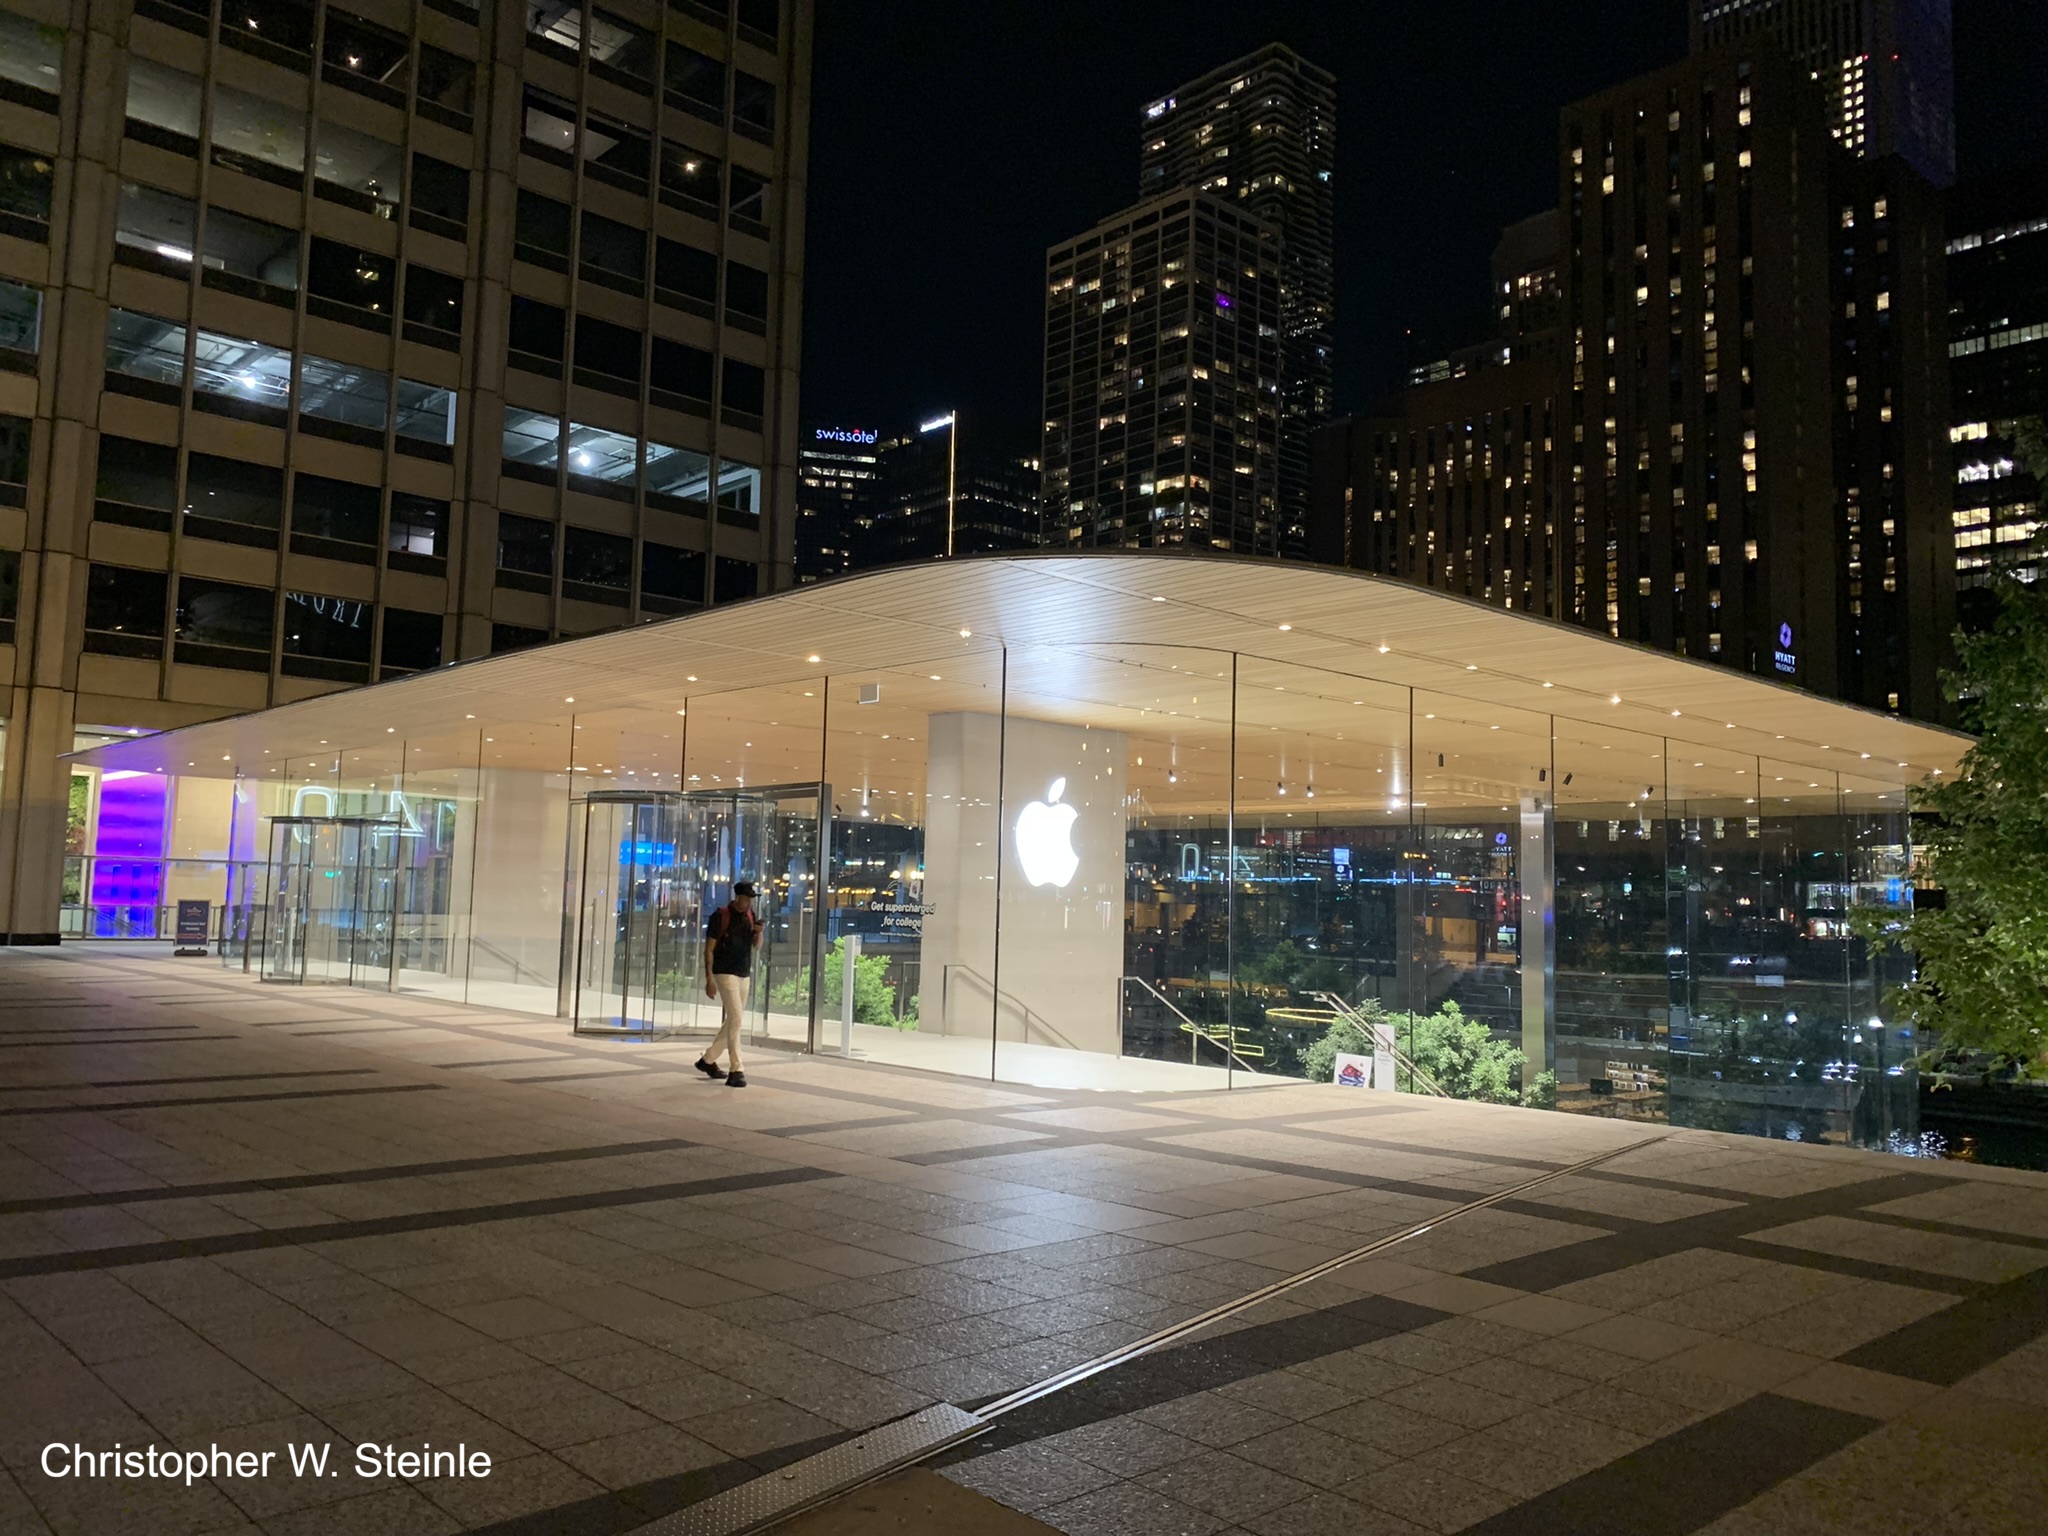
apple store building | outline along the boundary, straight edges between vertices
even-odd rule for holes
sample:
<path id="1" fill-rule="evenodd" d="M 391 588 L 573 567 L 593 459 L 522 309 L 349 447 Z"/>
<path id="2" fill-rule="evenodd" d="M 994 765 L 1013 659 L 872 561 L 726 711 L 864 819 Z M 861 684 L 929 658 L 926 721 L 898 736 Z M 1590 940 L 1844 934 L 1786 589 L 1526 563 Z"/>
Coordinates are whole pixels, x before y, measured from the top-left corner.
<path id="1" fill-rule="evenodd" d="M 1856 907 L 1904 909 L 1914 899 L 1907 785 L 1957 768 L 1964 737 L 1510 611 L 1355 573 L 1221 558 L 1013 555 L 883 571 L 91 748 L 72 760 L 94 810 L 57 914 L 67 938 L 165 938 L 204 901 L 210 961 L 281 986 L 365 986 L 542 1017 L 618 1048 L 700 1049 L 720 1022 L 702 975 L 705 923 L 741 879 L 755 883 L 764 933 L 747 1010 L 750 1065 L 771 1070 L 775 1051 L 845 1052 L 906 1067 L 1047 1086 L 1214 1091 L 1307 1076 L 1442 1091 L 1446 1041 L 1490 1047 L 1502 1067 L 1483 1095 L 1595 1114 L 1823 1140 L 1911 1133 L 1913 1039 L 1884 1018 L 1891 975 L 1850 929 Z"/>

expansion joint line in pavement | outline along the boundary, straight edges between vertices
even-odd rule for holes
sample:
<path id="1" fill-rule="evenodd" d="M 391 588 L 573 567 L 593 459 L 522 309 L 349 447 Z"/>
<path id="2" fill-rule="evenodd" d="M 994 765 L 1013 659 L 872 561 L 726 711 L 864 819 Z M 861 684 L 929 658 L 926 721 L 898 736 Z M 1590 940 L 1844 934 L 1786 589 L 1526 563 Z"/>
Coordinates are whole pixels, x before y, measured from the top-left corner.
<path id="1" fill-rule="evenodd" d="M 636 1528 L 627 1536 L 742 1536 L 765 1529 L 988 1432 L 1005 1415 L 1161 1349 L 1348 1266 L 1425 1235 L 1465 1215 L 1498 1205 L 1557 1180 L 1577 1175 L 1666 1139 L 1666 1132 L 1606 1151 L 1472 1200 L 1213 1307 L 1110 1352 L 1071 1367 L 972 1410 L 946 1402 L 880 1426 L 767 1475 L 724 1490 L 700 1502 Z"/>

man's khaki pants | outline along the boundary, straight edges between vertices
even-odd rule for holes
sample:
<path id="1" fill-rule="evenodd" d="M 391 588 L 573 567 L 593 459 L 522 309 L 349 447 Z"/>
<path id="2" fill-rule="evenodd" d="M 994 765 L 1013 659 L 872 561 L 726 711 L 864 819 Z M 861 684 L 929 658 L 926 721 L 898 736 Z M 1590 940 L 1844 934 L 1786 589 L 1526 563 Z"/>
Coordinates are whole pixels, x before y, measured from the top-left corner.
<path id="1" fill-rule="evenodd" d="M 703 1057 L 706 1061 L 716 1063 L 722 1052 L 729 1052 L 729 1070 L 736 1072 L 741 1071 L 741 1037 L 744 1012 L 750 989 L 750 977 L 718 973 L 714 973 L 712 980 L 722 1007 L 721 1028 Z"/>

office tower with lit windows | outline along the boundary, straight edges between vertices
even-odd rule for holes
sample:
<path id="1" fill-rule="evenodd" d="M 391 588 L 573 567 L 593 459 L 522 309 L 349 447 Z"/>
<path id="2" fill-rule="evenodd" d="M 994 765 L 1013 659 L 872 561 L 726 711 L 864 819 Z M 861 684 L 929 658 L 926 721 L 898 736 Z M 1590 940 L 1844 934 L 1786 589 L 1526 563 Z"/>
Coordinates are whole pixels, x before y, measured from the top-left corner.
<path id="1" fill-rule="evenodd" d="M 1150 199 L 1174 190 L 1200 190 L 1253 215 L 1280 238 L 1281 438 L 1279 473 L 1280 554 L 1299 555 L 1305 548 L 1311 435 L 1333 409 L 1336 82 L 1333 76 L 1276 42 L 1155 99 L 1142 110 L 1139 196 Z"/>
<path id="2" fill-rule="evenodd" d="M 1768 37 L 1751 47 L 1715 49 L 1566 108 L 1562 119 L 1556 263 L 1534 228 L 1504 244 L 1494 270 L 1499 337 L 1433 367 L 1425 381 L 1317 435 L 1312 546 L 1319 558 L 1385 572 L 1904 714 L 1942 718 L 1938 673 L 1954 610 L 1943 230 L 1937 190 L 1898 158 L 1855 158 L 1834 142 L 1824 97 Z"/>
<path id="3" fill-rule="evenodd" d="M 853 568 L 1034 548 L 1042 540 L 1038 463 L 1004 451 L 981 427 L 957 411 L 944 411 L 882 443 L 877 514 L 865 542 L 853 548 Z"/>
<path id="4" fill-rule="evenodd" d="M 846 574 L 853 568 L 853 550 L 867 546 L 879 507 L 879 431 L 873 427 L 811 424 L 800 427 L 797 465 L 795 564 L 797 581 L 806 583 Z"/>
<path id="5" fill-rule="evenodd" d="M 1364 413 L 1327 424 L 1316 438 L 1310 553 L 1318 561 L 1378 572 L 1518 611 L 1556 618 L 1562 584 L 1568 581 L 1558 536 L 1557 363 L 1552 331 L 1510 344 L 1514 354 L 1503 358 L 1500 344 L 1489 344 L 1470 366 L 1446 361 L 1442 376 L 1395 392 Z"/>
<path id="6" fill-rule="evenodd" d="M 2048 163 L 2038 162 L 2004 174 L 1962 184 L 1949 195 L 1948 258 L 1957 570 L 1964 601 L 2002 572 L 2038 581 L 2048 550 L 2040 508 L 2045 487 L 2029 473 L 2016 441 L 2016 425 L 2025 418 L 2048 418 Z"/>
<path id="7" fill-rule="evenodd" d="M 1269 556 L 1283 552 L 1278 470 L 1281 430 L 1280 241 L 1262 222 L 1208 194 L 1171 193 L 1126 210 L 1048 251 L 1042 488 L 1046 546 L 1210 550 Z"/>
<path id="8" fill-rule="evenodd" d="M 114 852 L 93 780 L 81 801 L 62 756 L 81 738 L 173 727 L 506 649 L 678 613 L 788 585 L 793 575 L 796 374 L 811 0 L 559 0 L 480 8 L 475 0 L 282 0 L 225 9 L 208 0 L 0 0 L 0 506 L 0 658 L 6 758 L 0 780 L 0 934 L 45 941 L 57 935 L 65 858 Z M 161 805 L 154 832 L 127 826 L 118 850 L 137 859 L 163 855 Z"/>
<path id="9" fill-rule="evenodd" d="M 1831 128 L 1840 142 L 1856 155 L 1875 158 L 1896 154 L 1935 186 L 1947 186 L 1955 179 L 1954 76 L 1951 0 L 1691 0 L 1690 28 L 1693 51 L 1769 38 L 1823 86 Z"/>
<path id="10" fill-rule="evenodd" d="M 1560 170 L 1565 222 L 1565 329 L 1561 350 L 1570 616 L 1618 636 L 1788 679 L 1863 704 L 1931 717 L 1942 710 L 1937 674 L 1953 611 L 1947 484 L 1945 351 L 1939 194 L 1899 160 L 1855 159 L 1837 149 L 1824 98 L 1768 38 L 1753 46 L 1715 49 L 1565 109 Z"/>

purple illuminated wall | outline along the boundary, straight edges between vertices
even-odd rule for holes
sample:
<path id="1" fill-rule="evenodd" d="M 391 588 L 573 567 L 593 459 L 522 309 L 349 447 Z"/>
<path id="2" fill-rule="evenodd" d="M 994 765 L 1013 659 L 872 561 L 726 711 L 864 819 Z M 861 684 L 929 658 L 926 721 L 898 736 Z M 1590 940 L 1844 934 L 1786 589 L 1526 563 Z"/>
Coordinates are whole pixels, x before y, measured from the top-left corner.
<path id="1" fill-rule="evenodd" d="M 108 774 L 101 779 L 99 815 L 91 891 L 92 927 L 95 936 L 155 937 L 163 886 L 169 780 L 163 775 L 131 772 Z"/>

